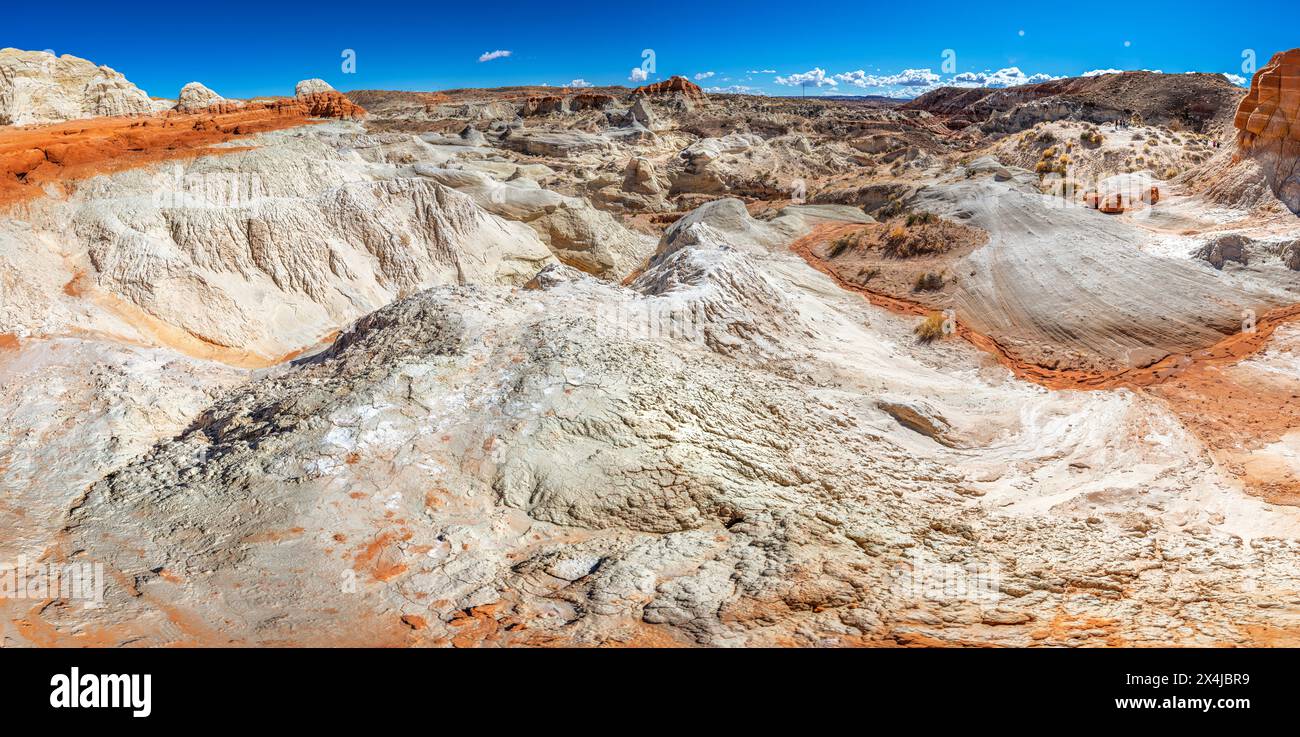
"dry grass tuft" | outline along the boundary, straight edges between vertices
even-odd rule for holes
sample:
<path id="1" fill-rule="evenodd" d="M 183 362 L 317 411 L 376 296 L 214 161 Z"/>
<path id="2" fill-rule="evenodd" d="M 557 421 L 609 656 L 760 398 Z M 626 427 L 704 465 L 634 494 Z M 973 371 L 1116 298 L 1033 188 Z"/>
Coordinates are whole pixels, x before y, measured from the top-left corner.
<path id="1" fill-rule="evenodd" d="M 945 317 L 942 313 L 936 312 L 931 312 L 925 319 L 914 328 L 914 332 L 920 343 L 929 343 L 942 338 L 945 334 L 944 326 L 945 322 Z"/>

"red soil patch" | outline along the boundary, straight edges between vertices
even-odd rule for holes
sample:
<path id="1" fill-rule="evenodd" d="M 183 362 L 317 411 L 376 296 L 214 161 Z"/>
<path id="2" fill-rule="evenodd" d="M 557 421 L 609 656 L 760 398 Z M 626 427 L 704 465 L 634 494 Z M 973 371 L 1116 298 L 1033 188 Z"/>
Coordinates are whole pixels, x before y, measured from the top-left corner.
<path id="1" fill-rule="evenodd" d="M 413 534 L 404 529 L 401 534 L 391 531 L 383 532 L 357 554 L 354 560 L 353 569 L 359 572 L 368 569 L 375 580 L 385 582 L 392 580 L 406 571 L 408 566 L 392 561 L 391 557 L 400 557 L 400 553 L 391 554 L 389 548 L 395 548 L 397 543 L 409 540 Z"/>
<path id="2" fill-rule="evenodd" d="M 163 161 L 238 150 L 212 147 L 248 135 L 307 124 L 317 117 L 356 118 L 364 115 L 364 110 L 336 92 L 248 104 L 238 108 L 225 103 L 193 115 L 170 112 L 154 116 L 97 118 L 46 126 L 0 128 L 0 206 L 38 197 L 45 193 L 45 186 L 138 167 Z"/>

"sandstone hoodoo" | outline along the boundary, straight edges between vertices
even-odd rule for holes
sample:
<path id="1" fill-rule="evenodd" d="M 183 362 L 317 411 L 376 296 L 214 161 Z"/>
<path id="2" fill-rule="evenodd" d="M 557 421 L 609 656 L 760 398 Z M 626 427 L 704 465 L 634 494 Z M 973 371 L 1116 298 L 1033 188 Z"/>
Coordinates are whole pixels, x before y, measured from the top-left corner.
<path id="1" fill-rule="evenodd" d="M 1242 101 L 1235 117 L 1239 147 L 1242 153 L 1254 157 L 1261 165 L 1275 194 L 1293 212 L 1300 214 L 1300 49 L 1293 49 L 1273 55 L 1269 63 L 1257 71 L 1251 83 L 1250 91 Z"/>

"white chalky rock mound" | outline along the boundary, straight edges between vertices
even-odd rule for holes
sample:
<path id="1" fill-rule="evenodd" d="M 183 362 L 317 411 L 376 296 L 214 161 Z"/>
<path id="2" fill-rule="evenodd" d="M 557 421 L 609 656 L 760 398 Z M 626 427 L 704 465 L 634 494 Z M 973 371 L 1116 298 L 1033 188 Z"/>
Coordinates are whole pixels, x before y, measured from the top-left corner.
<path id="1" fill-rule="evenodd" d="M 0 50 L 0 125 L 46 124 L 93 117 L 152 113 L 153 105 L 148 95 L 115 70 L 69 55 L 59 56 L 43 51 L 26 51 L 6 47 Z"/>

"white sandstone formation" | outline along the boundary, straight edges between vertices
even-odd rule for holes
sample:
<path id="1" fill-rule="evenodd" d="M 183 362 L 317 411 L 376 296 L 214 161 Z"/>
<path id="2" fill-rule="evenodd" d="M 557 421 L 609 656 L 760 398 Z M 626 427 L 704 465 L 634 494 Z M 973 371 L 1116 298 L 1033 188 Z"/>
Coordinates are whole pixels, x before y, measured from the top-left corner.
<path id="1" fill-rule="evenodd" d="M 153 105 L 147 94 L 132 84 L 122 75 L 111 68 L 69 55 L 57 56 L 45 51 L 26 51 L 10 48 L 0 49 L 0 125 L 22 125 L 54 123 L 83 118 L 152 113 Z"/>
<path id="2" fill-rule="evenodd" d="M 295 88 L 295 96 L 300 97 L 315 94 L 334 91 L 333 87 L 323 80 L 318 78 L 313 78 L 298 82 Z"/>
<path id="3" fill-rule="evenodd" d="M 204 110 L 215 104 L 227 101 L 223 97 L 199 82 L 190 82 L 181 89 L 176 106 L 177 110 L 184 112 L 196 112 Z"/>

